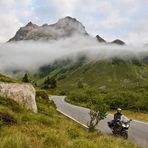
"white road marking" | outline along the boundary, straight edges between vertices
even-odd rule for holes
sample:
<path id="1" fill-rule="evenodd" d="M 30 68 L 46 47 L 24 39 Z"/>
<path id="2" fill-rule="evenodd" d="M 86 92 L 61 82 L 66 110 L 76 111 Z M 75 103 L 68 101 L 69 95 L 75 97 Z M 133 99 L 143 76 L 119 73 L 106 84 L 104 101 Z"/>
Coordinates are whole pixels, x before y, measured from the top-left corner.
<path id="1" fill-rule="evenodd" d="M 67 114 L 58 109 L 56 110 L 58 111 L 69 118 L 78 123 L 86 128 L 87 128 L 89 127 L 75 119 Z"/>

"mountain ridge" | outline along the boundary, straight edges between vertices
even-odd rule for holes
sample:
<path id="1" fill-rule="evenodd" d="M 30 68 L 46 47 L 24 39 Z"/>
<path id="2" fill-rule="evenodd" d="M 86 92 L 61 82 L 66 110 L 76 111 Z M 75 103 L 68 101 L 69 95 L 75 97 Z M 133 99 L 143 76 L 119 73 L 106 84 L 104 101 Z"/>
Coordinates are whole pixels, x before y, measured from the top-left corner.
<path id="1" fill-rule="evenodd" d="M 16 32 L 15 36 L 8 40 L 8 42 L 25 41 L 31 40 L 36 41 L 40 41 L 57 40 L 62 38 L 66 38 L 74 36 L 72 35 L 85 36 L 89 36 L 89 35 L 85 29 L 85 26 L 80 22 L 76 19 L 69 16 L 66 16 L 66 17 L 59 19 L 56 23 L 52 24 L 44 24 L 40 26 L 35 24 L 30 21 L 28 24 L 23 27 L 22 27 Z M 125 45 L 125 43 L 121 40 L 117 39 L 111 42 L 108 42 L 102 38 L 98 35 L 96 35 L 96 38 L 99 43 L 114 44 L 121 45 Z"/>
<path id="2" fill-rule="evenodd" d="M 20 28 L 16 33 L 14 37 L 9 40 L 8 42 L 20 41 L 25 40 L 32 40 L 36 41 L 41 40 L 57 40 L 61 38 L 70 37 L 75 34 L 81 35 L 83 36 L 87 36 L 88 34 L 85 29 L 85 28 L 79 21 L 74 18 L 68 16 L 59 20 L 55 23 L 50 25 L 46 24 L 44 24 L 41 26 L 39 26 L 30 22 L 25 26 Z"/>

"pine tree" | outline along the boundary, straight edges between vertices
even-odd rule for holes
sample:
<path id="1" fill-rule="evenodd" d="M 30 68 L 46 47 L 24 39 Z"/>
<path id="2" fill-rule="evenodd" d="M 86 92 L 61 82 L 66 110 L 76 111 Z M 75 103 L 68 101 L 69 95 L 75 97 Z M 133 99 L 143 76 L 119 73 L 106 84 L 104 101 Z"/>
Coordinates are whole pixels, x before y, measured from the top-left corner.
<path id="1" fill-rule="evenodd" d="M 50 78 L 48 77 L 44 82 L 43 86 L 44 84 L 43 88 L 49 88 L 53 89 L 57 87 L 57 83 L 55 79 L 56 78 Z"/>
<path id="2" fill-rule="evenodd" d="M 22 79 L 22 82 L 28 83 L 29 81 L 29 77 L 27 73 L 26 73 Z"/>

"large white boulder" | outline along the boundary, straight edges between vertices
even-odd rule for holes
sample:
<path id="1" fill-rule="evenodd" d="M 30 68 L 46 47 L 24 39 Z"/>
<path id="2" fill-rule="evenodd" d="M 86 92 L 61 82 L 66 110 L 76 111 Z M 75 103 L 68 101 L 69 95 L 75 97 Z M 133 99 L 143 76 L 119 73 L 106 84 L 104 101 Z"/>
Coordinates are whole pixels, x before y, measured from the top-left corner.
<path id="1" fill-rule="evenodd" d="M 21 84 L 17 83 L 6 83 L 0 82 L 0 96 L 7 97 L 15 101 L 20 105 L 28 110 L 32 110 L 30 111 L 37 113 L 37 107 L 35 97 L 36 96 L 34 87 L 30 84 L 24 83 Z"/>

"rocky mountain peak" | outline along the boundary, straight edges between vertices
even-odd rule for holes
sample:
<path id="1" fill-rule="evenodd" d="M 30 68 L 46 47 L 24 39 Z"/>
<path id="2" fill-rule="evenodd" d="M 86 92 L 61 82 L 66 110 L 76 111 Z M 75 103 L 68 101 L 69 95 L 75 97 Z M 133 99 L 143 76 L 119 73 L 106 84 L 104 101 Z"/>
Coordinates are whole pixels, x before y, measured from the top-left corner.
<path id="1" fill-rule="evenodd" d="M 30 21 L 26 26 L 32 26 L 34 24 Z"/>
<path id="2" fill-rule="evenodd" d="M 106 40 L 105 40 L 98 35 L 96 37 L 98 41 L 102 43 L 106 43 Z"/>
<path id="3" fill-rule="evenodd" d="M 85 29 L 85 28 L 82 23 L 81 23 L 76 19 L 69 16 L 66 17 L 61 19 L 55 24 L 57 28 L 61 28 L 62 30 L 62 27 L 65 31 L 70 32 L 76 34 L 78 33 L 79 35 L 79 33 L 84 35 L 88 35 L 88 34 Z"/>
<path id="4" fill-rule="evenodd" d="M 67 21 L 73 21 L 80 22 L 76 20 L 76 19 L 69 16 L 66 16 L 66 17 L 59 19 L 60 20 L 57 22 L 65 21 L 69 22 Z"/>
<path id="5" fill-rule="evenodd" d="M 61 19 L 56 23 L 51 25 L 45 24 L 44 24 L 41 26 L 36 25 L 31 22 L 29 22 L 26 26 L 22 27 L 17 31 L 15 36 L 8 41 L 10 42 L 14 41 L 29 40 L 36 40 L 34 41 L 41 40 L 57 40 L 57 39 L 69 37 L 75 35 L 84 36 L 89 34 L 86 31 L 84 26 L 78 21 L 76 19 L 69 16 L 66 17 Z"/>
<path id="6" fill-rule="evenodd" d="M 117 39 L 113 41 L 112 40 L 111 44 L 124 45 L 125 45 L 125 42 L 121 41 L 123 40 Z"/>

